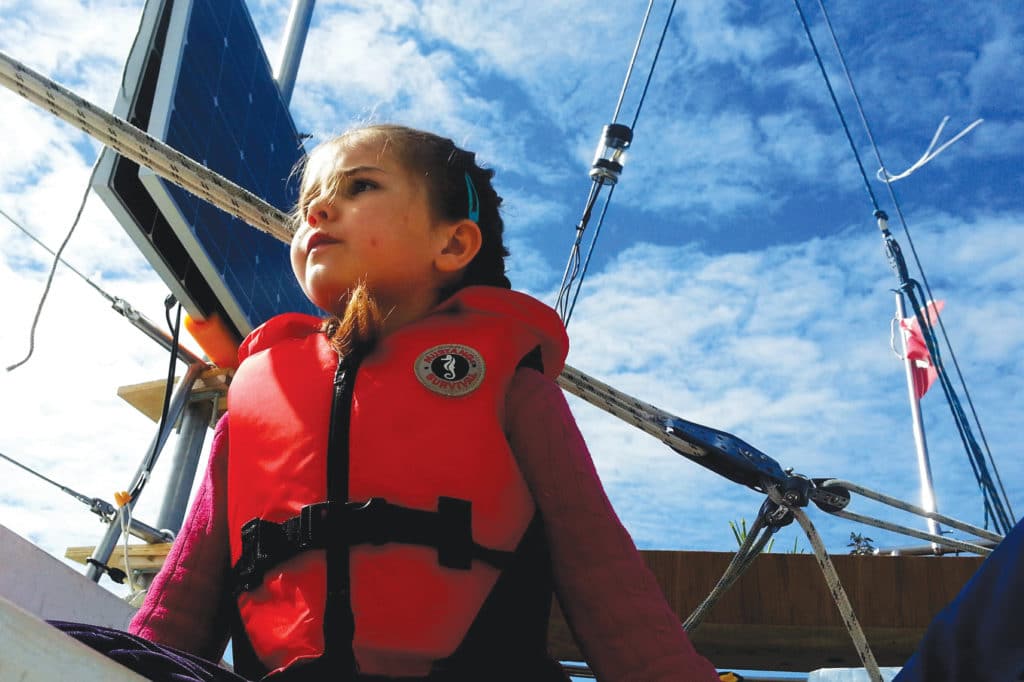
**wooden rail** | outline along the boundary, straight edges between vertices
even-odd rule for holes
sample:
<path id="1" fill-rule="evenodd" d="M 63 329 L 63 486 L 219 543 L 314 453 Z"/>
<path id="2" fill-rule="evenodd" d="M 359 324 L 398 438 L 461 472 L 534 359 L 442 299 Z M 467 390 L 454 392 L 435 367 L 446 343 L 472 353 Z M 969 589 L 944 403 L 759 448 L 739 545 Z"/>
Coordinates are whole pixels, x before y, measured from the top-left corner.
<path id="1" fill-rule="evenodd" d="M 763 554 L 719 601 L 692 638 L 698 650 L 720 668 L 807 671 L 828 667 L 857 667 L 861 665 L 813 555 L 808 554 Z M 900 666 L 909 658 L 933 617 L 952 599 L 982 563 L 982 557 L 859 556 L 837 555 L 831 557 L 880 666 Z M 704 599 L 724 571 L 733 554 L 713 552 L 647 551 L 641 552 L 681 621 Z M 557 659 L 583 660 L 556 605 L 549 633 L 550 649 Z"/>

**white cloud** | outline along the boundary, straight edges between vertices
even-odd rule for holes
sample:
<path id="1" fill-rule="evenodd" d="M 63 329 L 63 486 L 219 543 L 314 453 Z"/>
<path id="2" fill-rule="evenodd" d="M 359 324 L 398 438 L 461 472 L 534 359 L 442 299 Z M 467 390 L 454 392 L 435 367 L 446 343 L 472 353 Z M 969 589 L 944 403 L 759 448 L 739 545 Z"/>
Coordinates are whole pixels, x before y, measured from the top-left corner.
<path id="1" fill-rule="evenodd" d="M 1003 23 L 998 27 L 996 35 L 982 46 L 979 55 L 965 78 L 973 101 L 980 104 L 994 102 L 1003 102 L 1010 93 L 1020 93 L 1024 87 L 1024 50 L 1021 46 L 1021 34 L 1014 26 Z M 1010 106 L 1018 113 L 1022 110 L 1018 100 L 1015 107 L 1011 101 Z"/>
<path id="2" fill-rule="evenodd" d="M 743 2 L 719 2 L 706 0 L 701 2 L 692 2 L 679 5 L 685 20 L 683 42 L 694 51 L 699 61 L 718 62 L 738 62 L 757 63 L 765 61 L 778 49 L 783 39 L 775 27 L 770 27 L 771 22 L 764 15 L 747 25 L 732 19 L 745 10 Z"/>
<path id="3" fill-rule="evenodd" d="M 812 476 L 842 476 L 894 494 L 915 497 L 916 476 L 902 367 L 889 349 L 889 322 L 894 310 L 891 277 L 877 248 L 877 236 L 855 234 L 752 253 L 711 257 L 691 249 L 636 246 L 588 280 L 571 326 L 573 364 L 620 389 L 691 420 L 735 433 L 785 465 Z M 1024 343 L 1024 326 L 1009 320 L 990 333 L 996 310 L 1012 310 L 1024 304 L 1024 291 L 1013 274 L 1024 245 L 1004 242 L 1008 227 L 1020 224 L 1021 215 L 982 216 L 963 227 L 937 218 L 922 250 L 926 262 L 935 255 L 943 284 L 935 293 L 947 300 L 948 325 L 954 341 L 960 340 L 959 359 L 974 387 L 982 387 L 980 411 L 995 413 L 988 433 L 1013 501 L 1024 496 L 1019 467 L 1012 455 L 1015 436 L 1002 415 L 1013 399 Z M 579 411 L 583 427 L 616 505 L 632 510 L 637 504 L 627 499 L 638 490 L 663 490 L 670 479 L 680 486 L 694 465 L 678 462 L 679 474 L 632 462 L 641 453 L 673 457 L 660 443 L 628 440 L 588 411 Z M 933 422 L 935 467 L 950 512 L 979 522 L 980 501 L 952 491 L 969 477 L 937 390 L 926 398 L 925 409 Z M 720 516 L 707 528 L 686 527 L 703 539 L 727 548 L 726 518 Z M 733 486 L 708 479 L 699 505 L 709 496 L 731 496 Z M 655 527 L 657 510 L 636 511 L 638 528 Z M 825 521 L 834 544 L 846 533 L 836 522 Z M 981 270 L 999 273 L 980 282 L 972 276 Z M 989 240 L 1003 240 L 1004 249 L 985 249 Z M 877 261 L 879 268 L 865 268 L 865 259 Z M 966 229 L 973 239 L 960 239 Z"/>

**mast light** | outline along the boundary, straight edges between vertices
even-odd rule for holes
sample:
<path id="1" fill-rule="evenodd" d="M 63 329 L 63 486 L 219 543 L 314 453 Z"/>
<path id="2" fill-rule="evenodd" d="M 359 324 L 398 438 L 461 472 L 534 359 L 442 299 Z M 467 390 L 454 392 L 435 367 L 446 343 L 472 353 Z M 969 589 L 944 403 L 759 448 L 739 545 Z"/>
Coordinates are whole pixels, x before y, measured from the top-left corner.
<path id="1" fill-rule="evenodd" d="M 601 138 L 596 149 L 593 163 L 589 173 L 590 177 L 603 184 L 616 184 L 623 167 L 625 159 L 625 153 L 631 143 L 633 135 L 632 131 L 628 126 L 612 123 L 603 127 Z"/>

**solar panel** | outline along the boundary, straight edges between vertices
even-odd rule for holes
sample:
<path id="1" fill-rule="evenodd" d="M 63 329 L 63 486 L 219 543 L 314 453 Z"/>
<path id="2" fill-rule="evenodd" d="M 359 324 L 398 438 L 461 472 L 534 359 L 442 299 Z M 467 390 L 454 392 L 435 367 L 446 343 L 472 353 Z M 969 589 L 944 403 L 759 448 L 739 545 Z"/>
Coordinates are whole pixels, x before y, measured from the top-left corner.
<path id="1" fill-rule="evenodd" d="M 142 30 L 129 58 L 126 81 L 113 112 L 285 211 L 292 207 L 298 188 L 290 173 L 303 154 L 289 111 L 281 98 L 253 22 L 242 0 L 148 0 L 143 11 Z M 286 245 L 252 228 L 108 149 L 104 151 L 94 187 L 173 293 L 196 319 L 217 313 L 242 336 L 279 311 L 316 312 L 293 279 Z"/>
<path id="2" fill-rule="evenodd" d="M 303 152 L 291 116 L 280 95 L 251 17 L 242 0 L 178 0 L 172 9 L 148 132 L 286 212 L 294 205 L 298 183 L 290 177 Z M 207 280 L 234 326 L 244 334 L 273 315 L 288 310 L 315 312 L 294 281 L 286 245 L 203 202 L 144 168 L 139 176 L 201 274 Z"/>

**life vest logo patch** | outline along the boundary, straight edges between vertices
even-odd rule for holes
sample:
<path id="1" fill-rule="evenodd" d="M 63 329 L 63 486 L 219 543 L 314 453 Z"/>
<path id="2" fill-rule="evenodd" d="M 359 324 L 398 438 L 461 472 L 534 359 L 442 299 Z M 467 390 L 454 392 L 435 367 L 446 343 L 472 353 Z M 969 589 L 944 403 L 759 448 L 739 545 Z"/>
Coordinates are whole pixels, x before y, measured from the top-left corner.
<path id="1" fill-rule="evenodd" d="M 431 348 L 425 351 L 417 358 L 414 369 L 417 377 L 424 386 L 432 391 L 446 396 L 455 397 L 465 395 L 473 391 L 482 383 L 485 372 L 485 364 L 481 355 L 473 348 L 459 344 L 443 344 Z"/>

